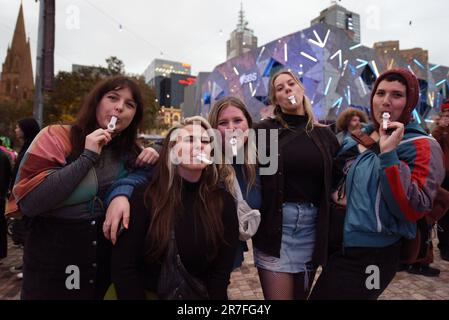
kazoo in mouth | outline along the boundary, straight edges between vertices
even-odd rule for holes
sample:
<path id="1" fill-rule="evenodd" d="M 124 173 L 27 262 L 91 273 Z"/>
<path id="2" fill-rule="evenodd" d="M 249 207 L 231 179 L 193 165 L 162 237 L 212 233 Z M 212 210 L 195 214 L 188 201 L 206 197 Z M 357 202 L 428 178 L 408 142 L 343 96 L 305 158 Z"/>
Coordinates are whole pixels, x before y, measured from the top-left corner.
<path id="1" fill-rule="evenodd" d="M 388 122 L 390 118 L 390 114 L 388 112 L 384 112 L 382 115 L 382 121 L 383 129 L 386 130 L 387 130 L 388 126 Z"/>
<path id="2" fill-rule="evenodd" d="M 204 163 L 209 164 L 209 165 L 213 163 L 206 155 L 207 154 L 201 153 L 197 155 L 196 158 L 200 161 Z"/>
<path id="3" fill-rule="evenodd" d="M 292 105 L 296 104 L 296 100 L 295 96 L 289 96 L 288 98 L 289 100 Z"/>
<path id="4" fill-rule="evenodd" d="M 229 143 L 231 145 L 232 151 L 234 157 L 237 156 L 237 138 L 234 136 L 230 138 Z"/>
<path id="5" fill-rule="evenodd" d="M 118 119 L 117 118 L 116 116 L 112 116 L 110 121 L 107 126 L 107 127 L 109 130 L 114 131 L 116 127 L 116 123 Z"/>

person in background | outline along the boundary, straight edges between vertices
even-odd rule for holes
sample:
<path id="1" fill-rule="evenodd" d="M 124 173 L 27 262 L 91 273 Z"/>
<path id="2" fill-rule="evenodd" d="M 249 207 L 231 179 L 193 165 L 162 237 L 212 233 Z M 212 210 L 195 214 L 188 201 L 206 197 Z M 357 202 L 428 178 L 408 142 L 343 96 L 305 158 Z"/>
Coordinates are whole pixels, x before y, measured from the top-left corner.
<path id="1" fill-rule="evenodd" d="M 22 143 L 21 147 L 15 162 L 13 169 L 12 178 L 10 181 L 9 192 L 11 193 L 16 179 L 19 167 L 25 153 L 40 130 L 40 126 L 34 118 L 23 118 L 18 121 L 15 130 L 16 139 Z M 23 248 L 28 234 L 29 225 L 29 219 L 22 216 L 15 216 L 12 226 L 12 239 L 15 245 Z M 22 279 L 23 275 L 22 271 L 23 265 L 21 264 L 16 266 L 11 266 L 10 271 L 17 274 L 17 278 Z"/>
<path id="2" fill-rule="evenodd" d="M 441 186 L 446 190 L 449 191 L 449 98 L 442 103 L 437 127 L 432 131 L 432 136 L 437 140 L 441 147 L 444 155 L 445 177 L 443 182 Z M 446 213 L 438 222 L 439 227 L 438 232 L 438 239 L 439 241 L 438 246 L 442 260 L 449 261 L 449 215 L 446 211 Z"/>
<path id="3" fill-rule="evenodd" d="M 23 118 L 18 121 L 15 130 L 16 139 L 20 141 L 22 145 L 18 154 L 15 165 L 13 171 L 13 175 L 15 181 L 20 163 L 22 160 L 25 153 L 38 133 L 40 132 L 40 126 L 34 118 Z M 12 190 L 14 183 L 14 181 L 11 181 L 10 190 Z"/>
<path id="4" fill-rule="evenodd" d="M 401 251 L 401 263 L 397 271 L 406 271 L 409 273 L 429 277 L 437 277 L 441 274 L 439 269 L 430 265 L 434 262 L 432 235 L 436 222 L 437 223 L 438 249 L 439 247 L 442 260 L 449 260 L 449 233 L 447 229 L 449 228 L 449 219 L 445 213 L 446 210 L 438 208 L 439 206 L 438 202 L 442 200 L 447 203 L 446 208 L 449 206 L 449 199 L 437 198 L 443 194 L 442 191 L 435 200 L 436 203 L 432 212 L 417 221 L 417 235 L 415 239 L 407 240 L 403 240 Z M 448 136 L 449 130 L 447 130 L 449 123 L 449 102 L 443 102 L 436 127 L 432 130 L 432 135 L 438 142 L 442 149 L 444 157 L 444 163 L 446 170 L 445 178 L 441 186 L 444 190 L 449 190 L 448 178 L 449 150 L 449 140 Z M 449 197 L 449 193 L 446 197 Z"/>
<path id="5" fill-rule="evenodd" d="M 5 208 L 6 198 L 11 177 L 11 163 L 8 155 L 4 151 L 0 150 L 0 264 L 1 260 L 7 257 L 7 225 L 5 215 Z"/>
<path id="6" fill-rule="evenodd" d="M 340 145 L 342 144 L 344 139 L 348 136 L 350 136 L 352 131 L 362 128 L 362 124 L 367 124 L 368 120 L 366 113 L 361 110 L 354 108 L 348 108 L 341 112 L 337 118 L 336 125 L 337 132 L 338 132 L 336 136 L 338 141 Z"/>
<path id="7" fill-rule="evenodd" d="M 0 136 L 0 150 L 2 151 L 8 156 L 11 163 L 15 163 L 17 157 L 17 153 L 13 150 L 11 141 L 8 137 L 4 136 Z"/>

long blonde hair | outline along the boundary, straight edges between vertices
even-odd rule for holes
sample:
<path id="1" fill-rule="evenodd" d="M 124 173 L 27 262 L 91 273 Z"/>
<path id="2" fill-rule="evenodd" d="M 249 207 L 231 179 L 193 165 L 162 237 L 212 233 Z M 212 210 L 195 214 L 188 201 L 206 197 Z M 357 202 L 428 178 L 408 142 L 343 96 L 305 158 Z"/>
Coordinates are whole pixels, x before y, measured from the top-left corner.
<path id="1" fill-rule="evenodd" d="M 236 97 L 228 96 L 217 101 L 214 105 L 209 114 L 208 120 L 211 126 L 216 129 L 218 128 L 218 121 L 220 113 L 227 107 L 232 106 L 240 110 L 243 114 L 248 124 L 248 128 L 252 128 L 253 123 L 251 116 L 248 111 L 243 101 Z M 248 145 L 255 142 L 248 138 L 244 145 L 244 157 L 243 172 L 244 178 L 247 183 L 247 188 L 246 192 L 249 193 L 251 189 L 256 183 L 256 164 L 251 164 L 249 160 L 249 150 L 256 150 L 255 146 L 253 148 Z"/>
<path id="2" fill-rule="evenodd" d="M 201 125 L 210 135 L 214 135 L 210 125 L 203 117 L 196 116 L 190 118 L 186 118 L 182 123 L 171 128 L 164 141 L 159 160 L 151 183 L 145 193 L 145 203 L 151 202 L 152 217 L 150 226 L 147 234 L 146 257 L 148 261 L 156 261 L 163 256 L 168 245 L 171 233 L 175 226 L 176 215 L 181 211 L 182 205 L 182 178 L 177 172 L 176 165 L 171 161 L 170 154 L 173 147 L 177 144 L 176 131 L 190 125 Z M 207 254 L 210 260 L 217 255 L 219 246 L 224 240 L 224 232 L 221 214 L 223 206 L 220 189 L 221 176 L 225 174 L 220 170 L 220 165 L 212 164 L 204 168 L 199 183 L 198 200 L 194 205 L 195 211 L 200 213 L 195 216 L 205 233 L 206 243 L 213 250 Z M 234 175 L 232 170 L 231 174 L 232 184 Z M 225 182 L 226 188 L 229 188 L 228 182 Z"/>
<path id="3" fill-rule="evenodd" d="M 300 80 L 289 70 L 281 70 L 276 73 L 271 77 L 269 89 L 269 94 L 270 102 L 275 106 L 274 110 L 274 114 L 275 118 L 283 127 L 288 128 L 288 126 L 284 119 L 282 119 L 281 115 L 282 111 L 280 105 L 277 104 L 275 95 L 276 93 L 274 85 L 275 80 L 281 75 L 284 74 L 290 75 L 297 84 L 304 90 L 303 101 L 302 101 L 305 112 L 308 117 L 308 120 L 306 126 L 306 132 L 309 133 L 313 130 L 315 126 L 320 127 L 327 127 L 319 123 L 316 119 L 313 112 L 313 108 L 309 98 L 306 95 L 304 86 Z"/>

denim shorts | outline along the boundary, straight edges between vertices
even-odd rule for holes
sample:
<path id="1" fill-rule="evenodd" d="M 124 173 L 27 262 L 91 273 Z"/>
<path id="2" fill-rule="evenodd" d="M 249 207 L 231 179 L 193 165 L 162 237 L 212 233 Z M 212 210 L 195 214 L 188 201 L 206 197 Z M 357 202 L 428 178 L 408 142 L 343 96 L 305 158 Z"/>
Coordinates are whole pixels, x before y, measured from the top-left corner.
<path id="1" fill-rule="evenodd" d="M 256 267 L 266 270 L 275 272 L 292 273 L 307 272 L 315 270 L 311 263 L 315 244 L 316 224 L 318 208 L 310 203 L 296 203 L 288 202 L 283 204 L 283 213 L 282 240 L 280 254 L 280 258 L 274 257 L 266 254 L 254 248 L 254 260 Z"/>

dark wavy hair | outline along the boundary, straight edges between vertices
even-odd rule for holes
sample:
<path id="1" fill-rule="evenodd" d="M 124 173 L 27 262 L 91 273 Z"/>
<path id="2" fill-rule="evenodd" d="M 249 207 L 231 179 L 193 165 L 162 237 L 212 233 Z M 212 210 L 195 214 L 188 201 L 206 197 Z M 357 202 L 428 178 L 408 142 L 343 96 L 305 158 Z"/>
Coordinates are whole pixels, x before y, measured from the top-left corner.
<path id="1" fill-rule="evenodd" d="M 37 121 L 33 118 L 25 118 L 18 120 L 17 124 L 20 129 L 22 130 L 24 137 L 23 136 L 24 144 L 22 149 L 25 148 L 24 153 L 35 137 L 40 131 L 40 127 Z"/>
<path id="2" fill-rule="evenodd" d="M 100 81 L 90 92 L 86 97 L 82 106 L 71 128 L 72 157 L 77 159 L 84 149 L 86 136 L 97 129 L 99 127 L 96 116 L 97 107 L 104 96 L 111 91 L 117 91 L 125 88 L 129 89 L 136 104 L 136 112 L 129 126 L 118 135 L 110 142 L 115 154 L 118 158 L 122 154 L 127 154 L 135 157 L 139 154 L 140 149 L 136 142 L 138 127 L 143 117 L 143 98 L 138 84 L 130 78 L 125 76 L 115 76 Z"/>

